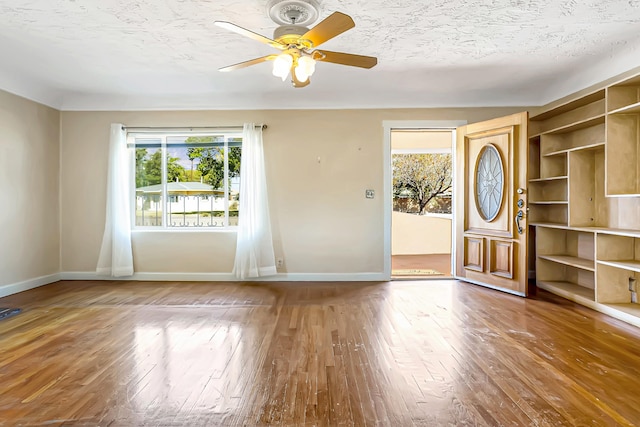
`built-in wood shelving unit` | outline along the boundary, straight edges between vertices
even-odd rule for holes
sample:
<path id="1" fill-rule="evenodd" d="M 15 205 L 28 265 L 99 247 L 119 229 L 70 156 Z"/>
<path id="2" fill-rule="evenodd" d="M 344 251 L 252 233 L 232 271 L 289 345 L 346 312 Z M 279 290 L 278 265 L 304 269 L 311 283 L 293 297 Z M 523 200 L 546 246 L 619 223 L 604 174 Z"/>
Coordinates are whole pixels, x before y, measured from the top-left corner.
<path id="1" fill-rule="evenodd" d="M 640 306 L 639 302 L 640 280 L 640 75 L 613 84 L 549 109 L 530 118 L 529 157 L 529 226 L 535 228 L 535 272 L 537 286 L 584 305 L 640 326 Z"/>

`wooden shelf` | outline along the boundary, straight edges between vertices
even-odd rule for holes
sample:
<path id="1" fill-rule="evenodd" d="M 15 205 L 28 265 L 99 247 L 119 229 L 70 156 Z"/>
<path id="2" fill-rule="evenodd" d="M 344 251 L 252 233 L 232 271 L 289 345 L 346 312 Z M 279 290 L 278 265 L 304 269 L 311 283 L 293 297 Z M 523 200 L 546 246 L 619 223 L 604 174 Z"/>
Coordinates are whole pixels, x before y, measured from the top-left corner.
<path id="1" fill-rule="evenodd" d="M 640 102 L 638 102 L 633 104 L 622 107 L 609 112 L 609 114 L 625 114 L 640 113 Z"/>
<path id="2" fill-rule="evenodd" d="M 564 224 L 547 222 L 531 222 L 529 225 L 531 226 L 542 227 L 560 229 L 569 229 L 568 225 Z"/>
<path id="3" fill-rule="evenodd" d="M 584 232 L 597 233 L 622 236 L 629 237 L 633 237 L 640 238 L 640 230 L 621 229 L 601 227 L 569 226 L 565 224 L 560 223 L 544 222 L 533 222 L 528 225 L 534 226 L 550 228 L 565 229 L 579 231 Z"/>
<path id="4" fill-rule="evenodd" d="M 590 104 L 605 98 L 605 89 L 601 89 L 594 92 L 570 101 L 561 104 L 551 109 L 539 114 L 534 115 L 529 119 L 532 121 L 543 121 L 553 117 Z"/>
<path id="5" fill-rule="evenodd" d="M 603 304 L 605 307 L 616 310 L 623 313 L 634 317 L 640 319 L 640 304 L 628 303 L 619 303 L 617 304 Z M 618 318 L 625 321 L 629 321 L 634 319 L 628 319 L 624 317 L 619 317 L 612 313 L 607 313 L 613 315 Z M 638 326 L 637 321 L 635 322 L 636 326 Z"/>
<path id="6" fill-rule="evenodd" d="M 610 229 L 596 227 L 592 227 L 568 226 L 567 224 L 547 222 L 533 222 L 528 225 L 549 228 L 561 229 L 577 231 L 591 233 L 602 232 L 602 230 L 612 230 Z"/>
<path id="7" fill-rule="evenodd" d="M 565 223 L 543 222 L 537 221 L 539 222 L 532 222 L 528 224 L 531 226 L 542 227 L 560 229 L 573 229 L 573 227 L 570 227 Z"/>
<path id="8" fill-rule="evenodd" d="M 598 260 L 597 263 L 600 264 L 627 270 L 638 272 L 640 272 L 640 261 L 634 260 L 607 261 L 603 260 Z"/>
<path id="9" fill-rule="evenodd" d="M 546 205 L 557 205 L 568 204 L 568 201 L 529 201 L 529 204 Z"/>
<path id="10" fill-rule="evenodd" d="M 564 297 L 579 303 L 583 300 L 591 302 L 595 302 L 595 290 L 569 282 L 557 281 L 538 281 L 536 285 L 540 288 Z"/>
<path id="11" fill-rule="evenodd" d="M 595 271 L 594 261 L 582 258 L 572 256 L 562 255 L 539 255 L 539 258 L 554 262 L 565 265 L 590 271 Z"/>
<path id="12" fill-rule="evenodd" d="M 559 150 L 543 154 L 546 157 L 560 155 L 565 154 L 570 152 L 581 151 L 601 149 L 604 149 L 605 145 L 605 142 L 600 142 L 596 143 L 582 146 Z"/>
<path id="13" fill-rule="evenodd" d="M 542 182 L 546 182 L 558 180 L 564 180 L 568 179 L 568 176 L 554 176 L 556 177 L 538 178 L 530 179 L 529 182 L 531 183 Z"/>
<path id="14" fill-rule="evenodd" d="M 569 151 L 566 149 L 562 150 L 560 150 L 542 154 L 543 157 L 549 157 L 566 154 Z"/>
<path id="15" fill-rule="evenodd" d="M 620 229 L 613 228 L 595 227 L 589 227 L 598 233 L 611 235 L 615 235 L 629 237 L 633 237 L 640 238 L 640 230 Z"/>
<path id="16" fill-rule="evenodd" d="M 565 125 L 536 134 L 529 137 L 533 138 L 541 135 L 565 133 L 574 131 L 594 126 L 605 123 L 605 113 L 596 116 L 581 120 Z"/>

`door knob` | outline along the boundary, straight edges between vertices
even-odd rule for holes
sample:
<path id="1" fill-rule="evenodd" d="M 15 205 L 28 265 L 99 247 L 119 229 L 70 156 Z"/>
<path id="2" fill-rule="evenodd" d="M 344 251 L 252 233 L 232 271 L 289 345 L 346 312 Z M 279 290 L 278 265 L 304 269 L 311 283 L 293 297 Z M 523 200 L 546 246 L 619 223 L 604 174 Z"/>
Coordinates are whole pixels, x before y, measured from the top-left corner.
<path id="1" fill-rule="evenodd" d="M 524 233 L 524 229 L 523 228 L 520 224 L 520 220 L 523 218 L 524 214 L 522 210 L 518 210 L 518 211 L 515 217 L 515 221 L 518 233 L 518 234 L 522 234 Z"/>

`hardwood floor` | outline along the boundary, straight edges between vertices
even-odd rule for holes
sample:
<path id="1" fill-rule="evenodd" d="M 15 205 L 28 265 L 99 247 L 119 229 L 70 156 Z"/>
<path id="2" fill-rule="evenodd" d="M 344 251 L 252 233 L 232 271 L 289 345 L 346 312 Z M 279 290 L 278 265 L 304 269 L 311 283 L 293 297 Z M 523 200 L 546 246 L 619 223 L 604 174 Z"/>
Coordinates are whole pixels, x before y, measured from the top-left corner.
<path id="1" fill-rule="evenodd" d="M 0 322 L 0 425 L 163 426 L 257 426 L 266 425 L 371 426 L 411 426 L 476 425 L 485 426 L 638 425 L 640 418 L 640 330 L 542 291 L 530 300 L 456 281 L 409 282 L 382 283 L 273 283 L 61 282 L 0 299 L 0 306 L 22 307 L 23 313 Z"/>

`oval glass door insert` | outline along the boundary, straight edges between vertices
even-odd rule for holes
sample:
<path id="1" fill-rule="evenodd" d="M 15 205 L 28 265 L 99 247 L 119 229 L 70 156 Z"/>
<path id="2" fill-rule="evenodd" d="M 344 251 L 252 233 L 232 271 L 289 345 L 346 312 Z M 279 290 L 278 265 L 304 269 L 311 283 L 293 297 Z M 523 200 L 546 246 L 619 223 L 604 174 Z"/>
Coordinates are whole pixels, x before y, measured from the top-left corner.
<path id="1" fill-rule="evenodd" d="M 500 154 L 496 147 L 491 144 L 487 144 L 482 149 L 478 157 L 475 176 L 475 191 L 477 208 L 480 215 L 487 222 L 493 221 L 498 216 L 502 204 L 504 189 L 504 175 L 502 159 Z"/>

